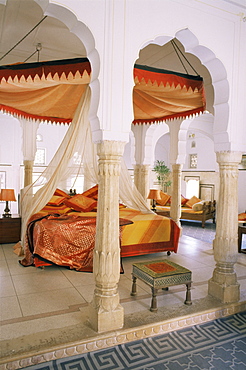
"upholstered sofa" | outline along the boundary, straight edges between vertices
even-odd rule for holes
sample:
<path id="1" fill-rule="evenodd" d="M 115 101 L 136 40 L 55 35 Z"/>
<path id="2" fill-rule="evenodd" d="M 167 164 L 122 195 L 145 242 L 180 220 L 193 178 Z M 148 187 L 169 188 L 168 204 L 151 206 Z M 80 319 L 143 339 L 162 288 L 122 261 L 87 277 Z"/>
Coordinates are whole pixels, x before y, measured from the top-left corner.
<path id="1" fill-rule="evenodd" d="M 205 201 L 198 198 L 194 196 L 192 198 L 188 199 L 182 196 L 181 197 L 181 215 L 180 219 L 183 220 L 201 221 L 203 229 L 205 226 L 205 221 L 212 219 L 215 224 L 216 210 L 216 201 Z M 170 217 L 171 200 L 171 196 L 165 193 L 161 192 L 161 200 L 157 201 L 157 213 L 166 217 Z"/>

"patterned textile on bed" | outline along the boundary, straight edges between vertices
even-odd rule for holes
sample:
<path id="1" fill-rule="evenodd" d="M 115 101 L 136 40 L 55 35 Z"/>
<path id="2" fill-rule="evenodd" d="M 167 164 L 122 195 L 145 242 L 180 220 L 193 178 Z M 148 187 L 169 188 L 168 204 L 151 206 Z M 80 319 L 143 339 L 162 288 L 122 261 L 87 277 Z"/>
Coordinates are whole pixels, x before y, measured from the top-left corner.
<path id="1" fill-rule="evenodd" d="M 93 264 L 93 252 L 95 240 L 96 226 L 96 218 L 94 217 L 85 219 L 75 214 L 71 215 L 50 215 L 35 219 L 30 220 L 27 231 L 27 243 L 25 257 L 20 263 L 24 266 L 36 265 L 36 267 L 54 264 L 61 266 L 65 266 L 78 271 L 86 271 L 91 272 Z"/>
<path id="2" fill-rule="evenodd" d="M 93 272 L 93 252 L 95 243 L 96 227 L 96 217 L 82 217 L 77 214 L 70 214 L 63 215 L 49 215 L 38 217 L 41 215 L 33 216 L 28 225 L 26 237 L 27 241 L 25 258 L 20 263 L 24 266 L 36 265 L 36 267 L 54 264 L 68 267 L 77 271 L 89 272 Z M 132 222 L 130 220 L 119 219 L 120 235 L 123 226 Z M 120 271 L 123 272 L 122 266 Z"/>
<path id="3" fill-rule="evenodd" d="M 29 221 L 26 236 L 25 255 L 24 259 L 19 262 L 24 266 L 29 266 L 33 265 L 37 267 L 53 264 L 70 268 L 79 271 L 92 272 L 93 266 L 93 251 L 95 243 L 96 225 L 96 212 L 71 212 L 63 214 L 61 209 L 61 214 L 48 214 L 46 206 L 40 213 L 33 215 Z M 133 256 L 166 251 L 170 251 L 177 252 L 180 230 L 176 223 L 170 219 L 153 213 L 144 214 L 139 211 L 127 208 L 123 208 L 119 210 L 120 216 L 120 233 L 121 257 Z M 58 207 L 53 208 L 58 212 Z"/>

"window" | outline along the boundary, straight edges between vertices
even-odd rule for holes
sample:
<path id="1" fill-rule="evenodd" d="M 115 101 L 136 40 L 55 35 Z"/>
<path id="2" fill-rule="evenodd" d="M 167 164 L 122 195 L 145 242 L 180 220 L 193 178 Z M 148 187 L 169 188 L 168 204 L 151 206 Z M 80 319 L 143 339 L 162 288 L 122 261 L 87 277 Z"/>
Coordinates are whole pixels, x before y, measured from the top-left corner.
<path id="1" fill-rule="evenodd" d="M 36 152 L 35 158 L 34 160 L 34 164 L 37 165 L 45 165 L 46 161 L 46 149 L 44 148 L 38 148 Z"/>
<path id="2" fill-rule="evenodd" d="M 197 168 L 197 154 L 190 154 L 190 168 Z"/>
<path id="3" fill-rule="evenodd" d="M 184 181 L 185 179 L 186 185 L 186 198 L 190 199 L 193 196 L 195 196 L 199 198 L 199 191 L 200 177 L 198 176 L 185 176 Z"/>

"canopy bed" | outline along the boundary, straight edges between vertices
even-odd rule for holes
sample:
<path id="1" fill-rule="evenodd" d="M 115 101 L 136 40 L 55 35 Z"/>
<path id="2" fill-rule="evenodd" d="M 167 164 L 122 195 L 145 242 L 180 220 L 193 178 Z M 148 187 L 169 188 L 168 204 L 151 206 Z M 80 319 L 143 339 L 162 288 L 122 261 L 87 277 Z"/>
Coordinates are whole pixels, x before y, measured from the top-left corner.
<path id="1" fill-rule="evenodd" d="M 30 231 L 30 223 L 41 216 L 46 215 L 42 219 L 34 223 L 31 245 L 38 237 L 37 229 L 41 224 L 65 221 L 83 224 L 87 221 L 95 236 L 96 213 L 75 214 L 74 209 L 70 212 L 66 212 L 66 216 L 54 216 L 54 210 L 45 209 L 55 191 L 72 173 L 81 174 L 93 184 L 98 184 L 97 155 L 92 141 L 90 125 L 88 118 L 90 102 L 90 90 L 89 86 L 91 70 L 88 58 L 77 58 L 67 60 L 20 64 L 0 67 L 0 109 L 22 119 L 69 125 L 68 131 L 54 157 L 42 174 L 34 183 L 23 189 L 21 199 L 21 207 L 23 231 L 21 243 L 25 244 L 26 230 Z M 133 124 L 151 123 L 173 118 L 189 116 L 203 111 L 205 106 L 202 79 L 198 76 L 193 76 L 136 65 L 134 71 L 135 86 L 133 93 L 134 117 Z M 152 213 L 146 202 L 133 184 L 123 160 L 120 176 L 120 200 L 127 208 L 119 210 L 121 234 L 121 256 L 127 256 L 164 251 L 172 251 L 177 252 L 179 233 L 179 227 L 171 220 Z M 145 222 L 147 231 L 144 238 L 145 231 L 130 244 L 126 241 L 126 235 L 138 235 L 133 232 L 134 228 L 142 228 Z M 26 265 L 30 264 L 31 260 L 29 254 L 35 252 L 32 246 L 26 244 Z M 123 227 L 122 220 L 133 221 L 130 225 Z M 150 247 L 151 242 L 156 248 Z M 59 213 L 56 207 L 55 214 Z"/>
<path id="2" fill-rule="evenodd" d="M 25 257 L 20 263 L 24 266 L 29 266 L 33 265 L 37 267 L 46 266 L 52 264 L 69 267 L 78 271 L 91 272 L 93 265 L 92 263 L 96 229 L 97 205 L 97 193 L 98 187 L 97 185 L 81 194 L 70 196 L 58 189 L 54 194 L 63 194 L 63 196 L 54 195 L 45 207 L 37 213 L 32 215 L 28 223 L 25 241 Z M 122 204 L 119 207 L 119 222 L 121 257 L 125 257 L 163 252 L 177 252 L 180 230 L 174 221 L 165 217 L 159 216 L 152 212 L 144 213 L 138 210 L 127 207 Z"/>

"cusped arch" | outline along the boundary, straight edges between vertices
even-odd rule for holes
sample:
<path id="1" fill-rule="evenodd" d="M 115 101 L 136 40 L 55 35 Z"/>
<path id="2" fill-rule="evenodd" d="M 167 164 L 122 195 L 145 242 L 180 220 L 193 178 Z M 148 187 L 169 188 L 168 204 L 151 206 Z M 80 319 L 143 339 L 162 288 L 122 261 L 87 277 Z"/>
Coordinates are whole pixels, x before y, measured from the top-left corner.
<path id="1" fill-rule="evenodd" d="M 212 84 L 214 91 L 214 127 L 213 131 L 215 147 L 215 150 L 230 150 L 230 144 L 228 131 L 229 115 L 229 106 L 228 102 L 229 98 L 229 83 L 228 83 L 226 70 L 223 64 L 215 55 L 211 50 L 199 44 L 198 40 L 192 32 L 188 29 L 184 29 L 177 32 L 175 36 L 183 45 L 186 52 L 190 53 L 196 56 L 207 69 L 211 76 Z"/>
<path id="2" fill-rule="evenodd" d="M 211 81 L 214 92 L 213 106 L 214 108 L 214 124 L 213 133 L 215 146 L 215 150 L 230 150 L 230 144 L 228 131 L 229 117 L 229 106 L 228 102 L 229 98 L 229 83 L 228 83 L 226 70 L 223 64 L 209 48 L 199 44 L 199 40 L 188 28 L 177 31 L 174 36 L 184 47 L 186 52 L 192 54 L 197 57 L 208 71 L 211 77 Z M 158 37 L 151 39 L 143 45 L 141 49 L 150 44 L 156 44 L 162 46 L 171 40 L 174 37 L 168 36 L 158 36 Z"/>
<path id="3" fill-rule="evenodd" d="M 90 84 L 91 94 L 91 104 L 89 113 L 89 117 L 92 131 L 93 140 L 96 141 L 100 135 L 100 125 L 97 113 L 99 102 L 99 83 L 98 79 L 100 63 L 99 59 L 99 55 L 95 47 L 95 41 L 93 36 L 91 32 L 87 26 L 83 23 L 77 19 L 76 15 L 70 10 L 61 5 L 56 4 L 52 3 L 48 0 L 34 0 L 41 8 L 45 16 L 50 16 L 59 20 L 65 24 L 69 30 L 79 38 L 83 44 L 86 50 L 87 57 L 90 62 L 91 68 L 91 80 Z"/>

